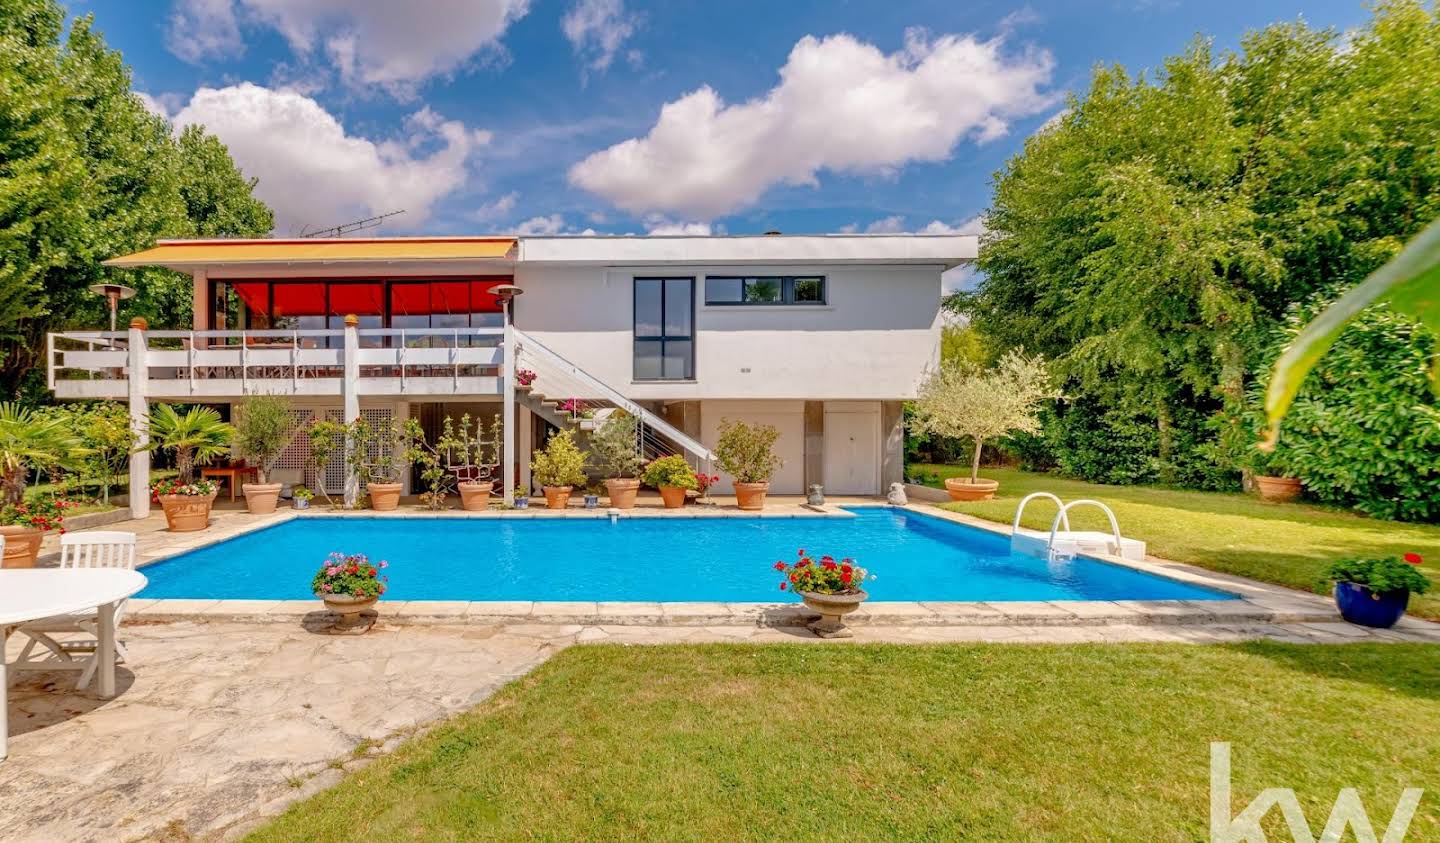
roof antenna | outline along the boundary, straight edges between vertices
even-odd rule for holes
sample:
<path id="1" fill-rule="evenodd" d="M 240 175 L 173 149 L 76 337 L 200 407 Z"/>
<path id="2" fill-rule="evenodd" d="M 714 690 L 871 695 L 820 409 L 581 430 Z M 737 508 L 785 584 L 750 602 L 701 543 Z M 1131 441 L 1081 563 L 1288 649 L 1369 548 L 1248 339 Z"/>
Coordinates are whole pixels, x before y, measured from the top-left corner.
<path id="1" fill-rule="evenodd" d="M 379 227 L 385 219 L 405 213 L 404 208 L 372 217 L 354 221 L 328 228 L 308 232 L 303 228 L 298 236 L 302 238 L 341 237 L 354 232 Z"/>

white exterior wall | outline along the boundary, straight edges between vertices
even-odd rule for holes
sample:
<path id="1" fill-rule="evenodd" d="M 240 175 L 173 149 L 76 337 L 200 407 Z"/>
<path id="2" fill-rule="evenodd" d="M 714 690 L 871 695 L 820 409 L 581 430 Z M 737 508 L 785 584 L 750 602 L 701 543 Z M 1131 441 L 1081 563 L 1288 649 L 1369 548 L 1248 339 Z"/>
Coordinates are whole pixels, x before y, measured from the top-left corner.
<path id="1" fill-rule="evenodd" d="M 516 302 L 516 325 L 577 365 L 634 399 L 904 399 L 913 397 L 925 373 L 937 360 L 940 329 L 941 266 L 710 266 L 600 267 L 518 266 L 514 280 L 525 292 Z M 691 382 L 637 382 L 633 380 L 633 281 L 634 277 L 696 277 L 696 321 L 695 380 Z M 821 275 L 827 278 L 826 306 L 705 306 L 704 276 Z"/>
<path id="2" fill-rule="evenodd" d="M 770 491 L 776 494 L 801 494 L 804 490 L 804 401 L 726 401 L 721 400 L 701 402 L 701 442 L 712 451 L 718 440 L 718 429 L 721 421 L 728 418 L 754 424 L 767 424 L 776 427 L 780 434 L 773 451 L 784 461 L 771 481 Z M 713 489 L 718 494 L 733 494 L 732 478 L 726 475 L 717 467 L 712 467 L 722 480 Z"/>

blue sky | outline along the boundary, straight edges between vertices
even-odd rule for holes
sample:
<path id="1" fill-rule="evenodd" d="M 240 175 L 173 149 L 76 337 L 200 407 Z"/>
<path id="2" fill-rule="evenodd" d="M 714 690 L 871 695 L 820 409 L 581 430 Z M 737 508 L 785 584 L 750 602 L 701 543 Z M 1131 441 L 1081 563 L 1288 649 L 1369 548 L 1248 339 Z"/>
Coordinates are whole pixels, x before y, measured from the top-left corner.
<path id="1" fill-rule="evenodd" d="M 712 0 L 407 0 L 69 0 L 72 13 L 93 12 L 99 29 L 134 69 L 136 89 L 179 124 L 202 122 L 223 139 L 278 213 L 277 235 L 290 235 L 393 209 L 406 208 L 382 233 L 723 232 L 968 229 L 987 203 L 991 176 L 1060 105 L 1066 92 L 1083 89 L 1096 62 L 1150 68 L 1200 33 L 1230 49 L 1247 29 L 1301 17 L 1316 26 L 1352 27 L 1367 16 L 1360 2 L 1100 0 L 1032 3 L 936 0 L 716 2 Z"/>

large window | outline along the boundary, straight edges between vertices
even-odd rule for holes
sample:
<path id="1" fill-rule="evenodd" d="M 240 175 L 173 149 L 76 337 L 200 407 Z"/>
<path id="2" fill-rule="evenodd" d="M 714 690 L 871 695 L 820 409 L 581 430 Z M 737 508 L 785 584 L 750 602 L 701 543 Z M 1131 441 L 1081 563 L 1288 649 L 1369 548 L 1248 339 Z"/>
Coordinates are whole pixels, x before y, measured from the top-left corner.
<path id="1" fill-rule="evenodd" d="M 635 278 L 634 284 L 634 380 L 686 380 L 694 378 L 694 278 Z"/>
<path id="2" fill-rule="evenodd" d="M 705 279 L 705 300 L 707 305 L 729 306 L 758 305 L 824 305 L 826 301 L 826 279 L 820 276 L 755 276 L 751 277 L 711 276 Z"/>

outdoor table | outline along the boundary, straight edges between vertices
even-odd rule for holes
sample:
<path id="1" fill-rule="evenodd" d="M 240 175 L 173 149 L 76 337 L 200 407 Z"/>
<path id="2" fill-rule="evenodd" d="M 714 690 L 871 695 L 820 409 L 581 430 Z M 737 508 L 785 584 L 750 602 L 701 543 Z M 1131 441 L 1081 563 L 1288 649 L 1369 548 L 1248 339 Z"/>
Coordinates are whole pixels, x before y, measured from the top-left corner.
<path id="1" fill-rule="evenodd" d="M 51 616 L 98 609 L 97 677 L 99 697 L 108 698 L 115 696 L 115 610 L 118 603 L 143 589 L 147 583 L 146 577 L 137 571 L 123 568 L 64 568 L 60 569 L 0 569 L 0 761 L 7 756 L 8 718 L 8 680 L 5 657 L 8 636 L 13 626 Z"/>
<path id="2" fill-rule="evenodd" d="M 200 468 L 200 475 L 202 479 L 213 477 L 225 480 L 228 487 L 229 499 L 232 503 L 236 501 L 238 488 L 245 478 L 254 475 L 259 476 L 256 467 L 210 466 Z"/>

